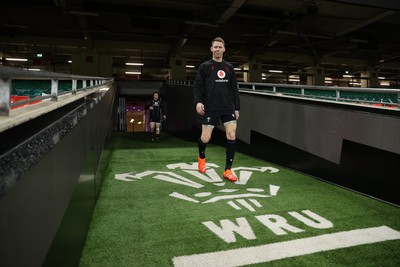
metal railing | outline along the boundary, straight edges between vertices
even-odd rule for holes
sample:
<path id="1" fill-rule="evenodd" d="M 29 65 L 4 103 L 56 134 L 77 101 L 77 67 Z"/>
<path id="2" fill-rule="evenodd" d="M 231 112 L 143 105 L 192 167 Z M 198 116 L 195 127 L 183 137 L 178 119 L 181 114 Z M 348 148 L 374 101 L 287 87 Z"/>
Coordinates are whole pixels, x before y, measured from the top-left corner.
<path id="1" fill-rule="evenodd" d="M 293 97 L 310 98 L 318 100 L 325 100 L 339 102 L 344 102 L 379 106 L 394 107 L 400 108 L 400 89 L 369 88 L 338 87 L 334 86 L 309 86 L 301 85 L 279 84 L 257 83 L 239 83 L 239 89 L 243 91 L 249 91 L 260 92 L 269 94 L 289 96 Z"/>
<path id="2" fill-rule="evenodd" d="M 0 115 L 9 116 L 12 108 L 21 105 L 28 104 L 47 99 L 51 99 L 53 101 L 57 101 L 59 96 L 67 94 L 75 94 L 80 91 L 83 91 L 94 88 L 101 85 L 104 85 L 113 81 L 113 78 L 109 78 L 88 76 L 72 75 L 52 72 L 40 71 L 33 71 L 27 70 L 4 66 L 0 66 Z M 41 95 L 15 102 L 12 101 L 12 95 L 13 83 L 21 80 L 28 81 L 49 81 L 48 88 L 49 94 Z M 60 84 L 63 81 L 70 81 L 71 86 L 70 86 L 69 90 L 60 90 Z"/>
<path id="3" fill-rule="evenodd" d="M 297 85 L 287 84 L 255 83 L 238 82 L 239 91 L 246 92 L 253 92 L 259 94 L 267 94 L 279 96 L 295 97 L 312 99 L 324 101 L 329 101 L 360 104 L 395 108 L 400 108 L 400 89 L 370 88 L 348 87 L 324 86 Z M 169 83 L 175 85 L 180 85 L 193 86 L 195 81 L 184 81 L 170 80 Z"/>

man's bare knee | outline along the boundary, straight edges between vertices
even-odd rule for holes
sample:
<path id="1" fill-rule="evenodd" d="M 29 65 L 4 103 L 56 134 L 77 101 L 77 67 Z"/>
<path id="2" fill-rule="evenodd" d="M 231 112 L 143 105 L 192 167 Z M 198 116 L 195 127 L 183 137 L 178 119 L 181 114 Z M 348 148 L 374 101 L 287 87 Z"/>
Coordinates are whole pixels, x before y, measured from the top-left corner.
<path id="1" fill-rule="evenodd" d="M 229 140 L 235 140 L 236 138 L 236 133 L 234 132 L 232 133 L 226 133 L 226 138 Z"/>
<path id="2" fill-rule="evenodd" d="M 213 125 L 203 125 L 202 128 L 201 138 L 202 142 L 206 144 L 207 143 L 210 141 L 214 127 Z"/>
<path id="3" fill-rule="evenodd" d="M 211 136 L 205 135 L 201 135 L 200 140 L 201 138 L 201 141 L 205 144 L 209 142 L 211 138 Z"/>

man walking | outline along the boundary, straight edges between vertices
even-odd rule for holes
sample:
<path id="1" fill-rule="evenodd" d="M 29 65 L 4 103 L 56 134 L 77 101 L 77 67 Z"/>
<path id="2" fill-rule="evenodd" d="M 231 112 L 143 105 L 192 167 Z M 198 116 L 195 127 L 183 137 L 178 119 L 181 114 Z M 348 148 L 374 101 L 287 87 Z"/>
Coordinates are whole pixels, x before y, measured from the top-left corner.
<path id="1" fill-rule="evenodd" d="M 150 121 L 151 134 L 152 138 L 151 141 L 154 142 L 154 141 L 159 142 L 160 130 L 162 120 L 165 120 L 166 118 L 164 105 L 159 97 L 159 93 L 157 92 L 153 92 L 152 97 L 153 98 L 149 100 L 146 105 L 146 109 L 150 110 L 150 117 L 149 115 Z"/>
<path id="2" fill-rule="evenodd" d="M 223 174 L 224 178 L 234 182 L 238 180 L 231 170 L 234 158 L 236 147 L 236 137 L 237 121 L 239 117 L 240 103 L 237 81 L 233 66 L 222 58 L 225 51 L 225 43 L 222 38 L 218 37 L 212 40 L 211 45 L 212 59 L 202 63 L 198 69 L 193 90 L 194 102 L 196 106 L 196 112 L 201 116 L 202 131 L 201 136 L 198 141 L 198 147 L 199 151 L 198 160 L 198 168 L 201 173 L 206 173 L 206 157 L 205 152 L 207 144 L 210 141 L 214 127 L 219 125 L 221 120 L 224 126 L 226 134 L 226 159 L 225 170 Z"/>

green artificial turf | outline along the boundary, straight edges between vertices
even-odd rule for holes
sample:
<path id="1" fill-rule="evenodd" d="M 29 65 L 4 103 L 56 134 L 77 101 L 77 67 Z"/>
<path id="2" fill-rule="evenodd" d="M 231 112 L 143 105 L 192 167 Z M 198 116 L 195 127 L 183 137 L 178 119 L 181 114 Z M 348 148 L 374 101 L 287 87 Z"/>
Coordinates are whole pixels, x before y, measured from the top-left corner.
<path id="1" fill-rule="evenodd" d="M 353 230 L 384 226 L 400 232 L 400 209 L 395 207 L 299 173 L 236 152 L 234 168 L 243 167 L 241 179 L 246 175 L 251 175 L 246 184 L 239 184 L 226 181 L 223 186 L 216 181 L 204 181 L 188 170 L 197 159 L 197 144 L 172 137 L 163 133 L 160 143 L 150 143 L 148 133 L 115 133 L 113 140 L 113 149 L 82 254 L 79 266 L 173 266 L 174 257 L 251 247 L 284 242 Z M 267 262 L 253 262 L 255 266 L 400 266 L 400 239 L 353 246 L 291 257 L 285 257 Z M 208 165 L 218 165 L 206 171 L 211 176 L 214 169 L 221 178 L 225 160 L 225 147 L 209 144 L 206 152 Z M 235 233 L 231 234 L 231 241 L 228 242 L 209 229 L 206 224 L 222 227 L 223 223 L 233 225 L 246 225 L 251 228 L 252 236 Z M 292 216 L 292 212 L 303 214 L 306 209 L 332 223 L 330 227 L 323 228 L 311 227 Z M 262 223 L 259 218 L 268 218 L 272 223 L 278 220 L 286 220 L 287 224 L 301 230 L 298 232 L 286 230 L 284 234 L 278 234 Z M 214 197 L 243 194 L 251 192 L 270 196 L 264 198 L 248 197 L 244 196 L 230 199 L 222 199 L 212 203 L 203 203 Z M 277 194 L 271 196 L 270 185 L 279 186 Z M 252 211 L 239 203 L 238 198 L 251 205 Z M 180 168 L 167 168 L 172 164 L 187 164 Z M 172 195 L 187 196 L 193 201 L 183 200 Z M 181 180 L 181 184 L 169 182 L 161 179 Z M 233 201 L 239 209 L 233 208 L 227 201 Z M 205 266 L 200 262 L 194 262 L 194 266 Z M 289 245 L 283 254 L 293 250 Z M 271 167 L 262 173 L 261 167 Z M 251 198 L 256 200 L 259 206 L 250 201 Z M 187 185 L 198 185 L 198 189 Z M 116 179 L 118 175 L 126 180 Z M 234 257 L 241 257 L 239 251 Z"/>

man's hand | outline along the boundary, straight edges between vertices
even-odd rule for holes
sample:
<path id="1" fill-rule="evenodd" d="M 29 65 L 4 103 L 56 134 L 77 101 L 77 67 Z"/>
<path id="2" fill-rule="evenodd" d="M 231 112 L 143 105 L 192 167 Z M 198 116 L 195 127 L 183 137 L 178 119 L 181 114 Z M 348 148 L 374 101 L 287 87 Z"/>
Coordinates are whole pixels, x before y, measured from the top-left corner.
<path id="1" fill-rule="evenodd" d="M 239 110 L 235 110 L 236 121 L 237 120 L 239 119 Z"/>
<path id="2" fill-rule="evenodd" d="M 205 113 L 204 107 L 203 103 L 200 103 L 200 102 L 196 104 L 196 110 L 199 115 L 204 115 Z"/>
<path id="3" fill-rule="evenodd" d="M 152 106 L 150 106 L 149 109 L 152 110 L 155 108 Z"/>

